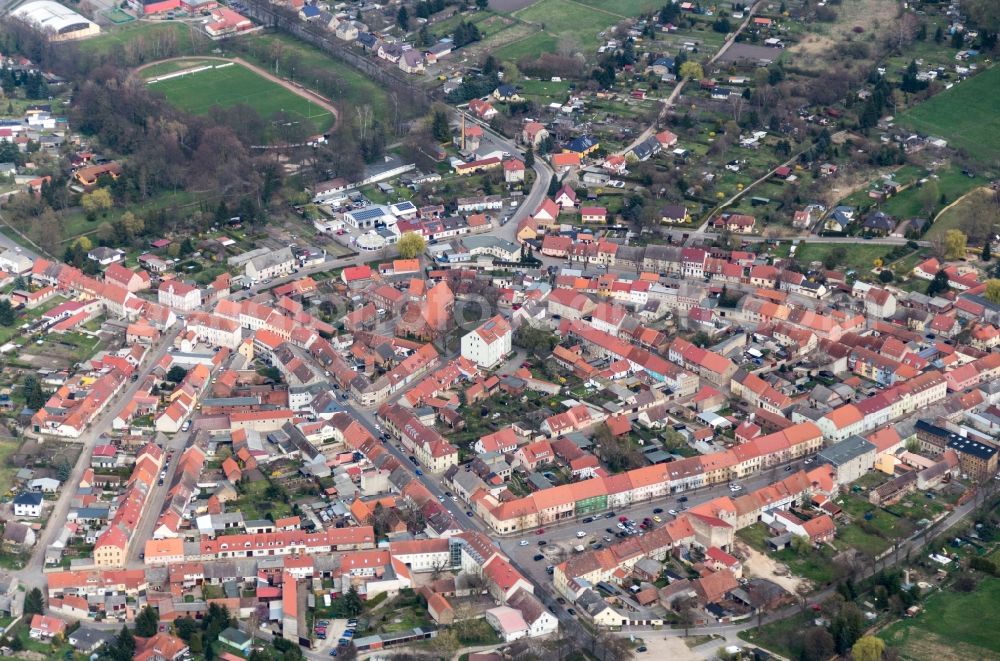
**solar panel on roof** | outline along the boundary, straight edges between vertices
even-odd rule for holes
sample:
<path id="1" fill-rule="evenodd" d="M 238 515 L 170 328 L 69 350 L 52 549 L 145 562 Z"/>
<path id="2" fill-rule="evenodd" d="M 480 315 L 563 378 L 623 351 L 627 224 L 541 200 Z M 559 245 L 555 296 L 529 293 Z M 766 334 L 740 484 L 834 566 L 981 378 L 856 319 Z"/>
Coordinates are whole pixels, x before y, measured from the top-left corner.
<path id="1" fill-rule="evenodd" d="M 370 208 L 351 212 L 351 214 L 356 220 L 361 221 L 369 220 L 381 217 L 385 214 L 380 208 Z"/>

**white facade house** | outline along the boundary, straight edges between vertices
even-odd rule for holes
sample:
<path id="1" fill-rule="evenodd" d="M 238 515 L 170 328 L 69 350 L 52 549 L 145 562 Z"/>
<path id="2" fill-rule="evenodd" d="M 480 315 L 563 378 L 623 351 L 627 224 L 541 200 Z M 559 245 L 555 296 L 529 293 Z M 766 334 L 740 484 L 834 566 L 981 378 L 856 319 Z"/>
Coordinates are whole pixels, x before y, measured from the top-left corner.
<path id="1" fill-rule="evenodd" d="M 14 514 L 16 517 L 35 518 L 41 516 L 43 499 L 41 493 L 22 493 L 14 498 L 13 503 Z"/>
<path id="2" fill-rule="evenodd" d="M 512 330 L 509 323 L 501 315 L 497 315 L 487 321 L 478 328 L 464 336 L 461 342 L 461 355 L 481 368 L 491 368 L 497 365 L 511 352 L 512 344 Z"/>
<path id="3" fill-rule="evenodd" d="M 260 255 L 249 260 L 245 267 L 245 274 L 251 283 L 257 283 L 271 278 L 278 277 L 292 273 L 295 267 L 295 261 L 291 249 L 287 247 Z"/>
<path id="4" fill-rule="evenodd" d="M 173 280 L 162 282 L 158 289 L 158 303 L 174 309 L 184 311 L 190 311 L 195 309 L 201 305 L 202 299 L 200 289 L 184 282 Z"/>

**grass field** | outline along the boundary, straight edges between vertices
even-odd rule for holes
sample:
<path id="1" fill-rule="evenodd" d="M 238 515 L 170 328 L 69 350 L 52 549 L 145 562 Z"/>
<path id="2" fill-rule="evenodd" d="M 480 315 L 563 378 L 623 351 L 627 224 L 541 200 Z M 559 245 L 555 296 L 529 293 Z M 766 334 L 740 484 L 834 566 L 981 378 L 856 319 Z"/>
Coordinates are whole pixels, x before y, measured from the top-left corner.
<path id="1" fill-rule="evenodd" d="M 1000 608 L 1000 578 L 986 577 L 972 593 L 958 593 L 947 590 L 933 594 L 924 601 L 924 611 L 914 618 L 902 620 L 881 631 L 879 635 L 889 645 L 897 649 L 903 658 L 918 661 L 948 661 L 962 659 L 995 659 L 1000 657 L 1000 629 L 987 623 L 981 618 Z"/>
<path id="2" fill-rule="evenodd" d="M 495 57 L 502 61 L 510 61 L 515 62 L 521 58 L 535 56 L 543 52 L 555 52 L 557 45 L 557 36 L 542 31 L 517 41 L 512 42 L 494 51 Z"/>
<path id="3" fill-rule="evenodd" d="M 598 34 L 627 17 L 622 14 L 602 8 L 587 9 L 574 0 L 540 0 L 540 1 L 513 14 L 518 19 L 541 26 L 548 33 L 558 40 L 564 37 L 574 39 L 586 53 L 594 50 L 602 42 Z"/>
<path id="4" fill-rule="evenodd" d="M 1000 151 L 1000 115 L 996 111 L 996 101 L 1000 96 L 1000 67 L 994 66 L 980 74 L 953 87 L 910 109 L 897 118 L 897 123 L 923 133 L 938 136 L 948 140 L 950 146 L 962 149 L 986 164 L 995 162 Z"/>
<path id="5" fill-rule="evenodd" d="M 846 248 L 846 255 L 841 267 L 854 269 L 866 272 L 874 268 L 874 259 L 883 257 L 889 252 L 890 248 L 885 246 L 874 244 L 852 244 L 814 243 L 799 243 L 794 256 L 799 263 L 806 265 L 813 261 L 823 261 L 829 253 L 838 247 Z"/>
<path id="6" fill-rule="evenodd" d="M 939 191 L 948 201 L 954 201 L 974 187 L 987 183 L 985 178 L 978 176 L 970 177 L 962 173 L 960 168 L 953 166 L 938 171 L 936 181 Z M 900 220 L 917 216 L 923 216 L 922 209 L 922 196 L 920 187 L 912 186 L 881 205 L 882 211 Z"/>
<path id="7" fill-rule="evenodd" d="M 10 438 L 4 438 L 0 440 L 0 494 L 6 493 L 13 486 L 13 478 L 16 473 L 16 468 L 8 464 L 9 458 L 16 453 L 20 445 L 18 440 Z"/>
<path id="8" fill-rule="evenodd" d="M 282 111 L 311 126 L 310 133 L 322 132 L 333 124 L 333 114 L 311 101 L 264 78 L 242 66 L 233 64 L 149 84 L 150 89 L 163 94 L 169 102 L 184 110 L 198 114 L 205 114 L 213 107 L 226 108 L 242 104 L 252 107 L 265 120 Z"/>
<path id="9" fill-rule="evenodd" d="M 369 105 L 380 120 L 387 121 L 392 117 L 393 105 L 385 88 L 363 74 L 320 50 L 281 33 L 258 34 L 250 35 L 245 43 L 250 46 L 250 50 L 239 54 L 246 59 L 270 71 L 274 64 L 274 60 L 270 53 L 279 46 L 287 64 L 295 59 L 304 67 L 334 71 L 341 84 L 336 90 L 320 89 L 316 90 L 337 104 L 343 101 L 355 106 Z M 302 81 L 307 87 L 314 88 L 308 81 Z"/>
<path id="10" fill-rule="evenodd" d="M 965 209 L 973 203 L 972 198 L 974 196 L 986 197 L 992 194 L 985 187 L 975 192 L 968 197 L 963 199 L 953 206 L 942 212 L 936 219 L 931 227 L 927 232 L 924 238 L 928 240 L 934 240 L 943 236 L 946 231 L 950 229 L 961 228 L 966 217 Z M 1000 223 L 1000 212 L 997 212 L 994 218 L 994 223 Z"/>
<path id="11" fill-rule="evenodd" d="M 78 47 L 85 53 L 108 53 L 113 48 L 123 46 L 131 41 L 141 39 L 147 43 L 152 43 L 158 40 L 170 40 L 176 43 L 178 52 L 169 53 L 176 56 L 194 52 L 200 48 L 187 24 L 174 22 L 161 22 L 134 21 L 106 31 L 95 37 L 77 42 Z M 161 54 L 157 57 L 152 57 L 149 59 L 160 59 L 168 55 Z"/>

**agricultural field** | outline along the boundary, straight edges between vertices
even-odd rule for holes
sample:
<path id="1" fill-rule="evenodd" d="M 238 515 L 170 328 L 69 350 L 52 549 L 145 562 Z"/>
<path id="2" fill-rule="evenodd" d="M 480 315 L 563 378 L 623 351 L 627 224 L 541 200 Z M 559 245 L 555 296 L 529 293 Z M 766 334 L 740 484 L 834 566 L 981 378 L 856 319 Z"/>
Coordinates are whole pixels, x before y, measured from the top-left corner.
<path id="1" fill-rule="evenodd" d="M 985 625 L 981 618 L 974 615 L 995 612 L 1000 605 L 1000 578 L 986 576 L 972 593 L 958 593 L 947 589 L 930 595 L 923 603 L 924 610 L 916 617 L 898 621 L 877 634 L 889 645 L 899 650 L 901 658 L 915 661 L 948 661 L 962 659 L 979 659 L 996 658 L 1000 653 L 1000 630 L 993 626 Z"/>
<path id="2" fill-rule="evenodd" d="M 242 65 L 216 65 L 211 69 L 150 83 L 151 90 L 162 93 L 169 102 L 182 109 L 197 114 L 204 114 L 214 107 L 226 108 L 244 104 L 254 109 L 263 118 L 269 118 L 282 111 L 311 125 L 311 133 L 321 132 L 329 128 L 333 122 L 332 114 L 312 101 L 260 76 Z"/>
<path id="3" fill-rule="evenodd" d="M 946 139 L 951 147 L 964 150 L 973 157 L 984 163 L 993 163 L 1000 152 L 1000 116 L 996 112 L 996 99 L 1000 97 L 1000 67 L 995 66 L 963 82 L 900 114 L 896 121 L 899 125 L 907 127 L 926 135 L 932 135 Z"/>

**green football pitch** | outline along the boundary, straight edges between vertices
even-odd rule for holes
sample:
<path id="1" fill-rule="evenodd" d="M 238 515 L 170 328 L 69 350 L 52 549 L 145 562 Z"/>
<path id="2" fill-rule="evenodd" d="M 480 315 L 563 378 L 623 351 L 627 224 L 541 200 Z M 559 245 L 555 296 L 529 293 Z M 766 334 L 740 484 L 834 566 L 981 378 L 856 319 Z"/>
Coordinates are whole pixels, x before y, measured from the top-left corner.
<path id="1" fill-rule="evenodd" d="M 312 101 L 260 76 L 242 65 L 232 64 L 212 68 L 150 83 L 150 90 L 163 94 L 170 103 L 184 110 L 197 114 L 204 114 L 214 107 L 225 109 L 241 104 L 252 107 L 265 121 L 281 111 L 311 124 L 311 132 L 316 133 L 330 129 L 334 120 L 332 113 Z"/>

